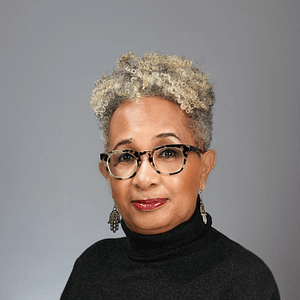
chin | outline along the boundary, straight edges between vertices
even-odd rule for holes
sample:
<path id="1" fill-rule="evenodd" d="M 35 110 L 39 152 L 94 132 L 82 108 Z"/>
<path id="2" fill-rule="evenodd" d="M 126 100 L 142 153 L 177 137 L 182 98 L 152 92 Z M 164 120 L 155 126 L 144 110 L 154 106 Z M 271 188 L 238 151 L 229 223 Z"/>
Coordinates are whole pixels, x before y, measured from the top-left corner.
<path id="1" fill-rule="evenodd" d="M 129 228 L 133 231 L 143 234 L 156 234 L 165 232 L 171 229 L 177 225 L 172 223 L 175 221 L 164 214 L 159 214 L 152 212 L 144 212 L 141 216 L 137 216 L 131 220 Z M 126 224 L 128 224 L 127 221 Z"/>
<path id="2" fill-rule="evenodd" d="M 132 230 L 134 231 L 141 234 L 147 235 L 158 234 L 166 232 L 171 229 L 166 226 L 162 225 L 160 227 L 157 223 L 156 225 L 145 226 L 141 226 L 137 227 L 137 226 Z"/>

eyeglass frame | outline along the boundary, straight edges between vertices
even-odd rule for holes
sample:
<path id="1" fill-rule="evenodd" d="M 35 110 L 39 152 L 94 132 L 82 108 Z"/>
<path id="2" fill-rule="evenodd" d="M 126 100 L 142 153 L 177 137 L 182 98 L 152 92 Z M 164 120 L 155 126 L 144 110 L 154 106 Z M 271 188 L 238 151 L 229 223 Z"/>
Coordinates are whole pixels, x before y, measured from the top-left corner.
<path id="1" fill-rule="evenodd" d="M 188 152 L 198 152 L 202 154 L 206 152 L 205 151 L 197 147 L 191 145 L 183 144 L 166 144 L 168 145 L 163 145 L 156 147 L 151 150 L 145 150 L 140 152 L 130 149 L 119 149 L 106 152 L 100 154 L 100 161 L 103 161 L 110 176 L 116 179 L 120 180 L 129 179 L 135 176 L 141 163 L 141 156 L 148 153 L 148 159 L 150 164 L 155 170 L 158 174 L 165 175 L 174 175 L 180 173 L 184 168 L 188 156 Z M 169 148 L 170 147 L 177 148 L 181 150 L 183 154 L 183 162 L 180 170 L 170 173 L 164 173 L 159 170 L 156 166 L 153 159 L 153 155 L 155 151 L 165 148 Z M 114 175 L 110 170 L 108 162 L 111 155 L 116 153 L 130 153 L 134 155 L 136 159 L 136 169 L 133 174 L 127 177 L 119 177 Z"/>

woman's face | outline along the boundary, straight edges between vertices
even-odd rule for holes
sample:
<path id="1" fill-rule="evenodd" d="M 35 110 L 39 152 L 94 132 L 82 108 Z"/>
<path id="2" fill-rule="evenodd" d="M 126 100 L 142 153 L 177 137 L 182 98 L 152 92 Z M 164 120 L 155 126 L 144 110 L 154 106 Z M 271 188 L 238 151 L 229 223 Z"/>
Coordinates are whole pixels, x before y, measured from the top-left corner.
<path id="1" fill-rule="evenodd" d="M 180 173 L 167 176 L 158 174 L 150 164 L 147 155 L 141 156 L 142 161 L 137 173 L 132 179 L 118 180 L 110 176 L 102 161 L 99 165 L 100 170 L 109 182 L 116 205 L 129 229 L 142 234 L 155 234 L 168 231 L 191 217 L 195 209 L 197 196 L 199 188 L 204 189 L 207 176 L 215 164 L 215 153 L 212 149 L 199 156 L 194 152 L 189 152 L 185 167 Z M 136 151 L 150 150 L 161 145 L 170 144 L 186 144 L 195 145 L 190 132 L 184 124 L 185 116 L 179 106 L 172 102 L 164 100 L 158 97 L 143 97 L 138 101 L 126 101 L 119 106 L 111 118 L 109 134 L 108 150 L 123 149 L 132 149 Z"/>

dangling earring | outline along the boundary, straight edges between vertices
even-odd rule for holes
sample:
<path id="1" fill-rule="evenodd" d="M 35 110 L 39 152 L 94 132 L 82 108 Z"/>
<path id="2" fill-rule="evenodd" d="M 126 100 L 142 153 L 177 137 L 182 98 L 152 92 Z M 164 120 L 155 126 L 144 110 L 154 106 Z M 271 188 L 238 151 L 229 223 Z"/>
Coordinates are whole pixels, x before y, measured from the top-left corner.
<path id="1" fill-rule="evenodd" d="M 200 211 L 204 224 L 207 224 L 207 217 L 204 205 L 202 201 L 202 197 L 201 196 L 202 192 L 201 189 L 199 194 L 200 204 Z"/>
<path id="2" fill-rule="evenodd" d="M 109 219 L 107 223 L 110 224 L 110 230 L 114 232 L 115 233 L 119 228 L 119 223 L 121 223 L 120 218 L 120 214 L 115 204 L 113 208 L 113 209 L 109 216 Z"/>

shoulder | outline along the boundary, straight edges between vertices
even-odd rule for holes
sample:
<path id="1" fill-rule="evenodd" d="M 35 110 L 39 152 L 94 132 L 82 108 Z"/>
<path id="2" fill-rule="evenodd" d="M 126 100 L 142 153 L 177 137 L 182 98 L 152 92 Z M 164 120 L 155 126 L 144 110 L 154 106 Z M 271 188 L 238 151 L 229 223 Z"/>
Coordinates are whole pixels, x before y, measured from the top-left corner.
<path id="1" fill-rule="evenodd" d="M 213 228 L 211 229 L 212 235 L 216 238 L 214 246 L 218 248 L 223 253 L 224 259 L 230 262 L 231 267 L 241 271 L 246 270 L 249 272 L 249 270 L 255 271 L 257 270 L 261 270 L 269 271 L 269 269 L 263 261 L 256 255 L 239 244 L 218 231 Z"/>
<path id="2" fill-rule="evenodd" d="M 124 244 L 125 244 L 127 238 L 122 238 L 104 239 L 95 243 L 86 249 L 77 259 L 74 266 L 82 264 L 87 265 L 87 263 L 92 262 L 100 262 L 110 260 L 116 255 L 120 255 L 124 248 Z"/>
<path id="3" fill-rule="evenodd" d="M 213 228 L 212 227 L 211 233 L 215 238 L 215 246 L 218 250 L 215 251 L 221 251 L 223 257 L 222 268 L 227 268 L 226 272 L 230 279 L 233 289 L 233 294 L 239 299 L 279 299 L 279 292 L 273 275 L 267 265 L 256 255 L 239 244 L 235 242 Z"/>
<path id="4" fill-rule="evenodd" d="M 112 260 L 117 258 L 122 259 L 122 251 L 119 251 L 126 242 L 126 238 L 118 238 L 116 239 L 106 239 L 98 241 L 83 252 L 77 259 L 74 264 L 73 269 L 62 294 L 60 299 L 92 299 L 97 298 L 94 294 L 99 286 L 99 282 L 104 281 L 106 277 L 107 269 L 112 264 Z"/>
<path id="5" fill-rule="evenodd" d="M 75 262 L 70 276 L 67 285 L 69 287 L 74 285 L 79 286 L 83 286 L 89 282 L 92 278 L 105 276 L 106 269 L 116 260 L 123 259 L 123 255 L 124 251 L 121 249 L 125 248 L 122 245 L 126 242 L 126 238 L 119 238 L 115 239 L 107 239 L 101 240 L 95 243 L 88 248 L 77 258 Z"/>

